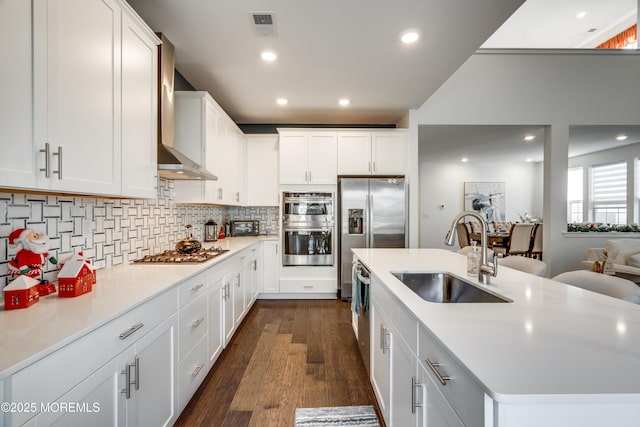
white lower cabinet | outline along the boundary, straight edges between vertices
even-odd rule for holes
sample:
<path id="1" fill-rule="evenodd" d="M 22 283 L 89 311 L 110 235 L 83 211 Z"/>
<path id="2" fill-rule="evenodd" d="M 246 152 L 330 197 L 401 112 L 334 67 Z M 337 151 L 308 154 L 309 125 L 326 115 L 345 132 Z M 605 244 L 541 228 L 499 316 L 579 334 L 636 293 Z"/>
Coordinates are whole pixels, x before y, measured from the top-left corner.
<path id="1" fill-rule="evenodd" d="M 371 338 L 371 383 L 382 414 L 387 424 L 390 422 L 391 409 L 390 405 L 391 383 L 391 365 L 392 361 L 390 348 L 392 344 L 393 336 L 391 332 L 391 323 L 382 309 L 382 305 L 372 295 L 370 310 Z"/>
<path id="2" fill-rule="evenodd" d="M 426 369 L 431 378 L 448 403 L 465 425 L 470 426 L 479 426 L 484 425 L 485 413 L 485 396 L 484 392 L 464 367 L 454 359 L 453 355 L 440 345 L 424 325 L 420 325 L 419 332 L 419 349 L 418 356 L 420 361 Z"/>
<path id="3" fill-rule="evenodd" d="M 235 330 L 234 303 L 234 275 L 228 273 L 223 280 L 223 317 L 223 339 L 225 348 L 232 337 Z"/>
<path id="4" fill-rule="evenodd" d="M 387 427 L 438 427 L 485 426 L 484 415 L 485 394 L 472 377 L 453 357 L 449 352 L 438 343 L 428 330 L 413 317 L 405 306 L 390 293 L 374 275 L 372 279 L 370 312 L 371 334 L 371 383 Z"/>
<path id="5" fill-rule="evenodd" d="M 209 364 L 207 354 L 207 339 L 209 322 L 208 315 L 208 296 L 206 284 L 201 288 L 197 288 L 200 284 L 193 286 L 191 282 L 186 284 L 192 289 L 196 289 L 199 295 L 179 310 L 179 361 L 178 374 L 179 396 L 178 402 L 179 406 L 179 412 L 184 408 L 205 377 Z"/>
<path id="6" fill-rule="evenodd" d="M 427 371 L 429 369 L 418 363 L 418 379 L 421 396 L 420 404 L 416 409 L 419 426 L 436 427 L 464 427 L 464 425 L 438 388 L 438 386 Z"/>
<path id="7" fill-rule="evenodd" d="M 399 333 L 394 331 L 394 339 L 390 350 L 392 362 L 390 404 L 391 408 L 390 415 L 390 426 L 398 426 L 407 427 L 421 425 L 417 423 L 417 419 L 416 406 L 419 400 L 416 394 L 418 386 L 416 384 L 417 363 L 415 357 Z"/>
<path id="8" fill-rule="evenodd" d="M 81 427 L 89 425 L 104 426 L 171 426 L 177 418 L 175 376 L 175 365 L 176 315 L 174 314 L 141 338 L 128 348 L 74 387 L 60 398 L 54 401 L 38 403 L 39 414 L 26 425 L 35 426 L 76 426 Z"/>
<path id="9" fill-rule="evenodd" d="M 0 414 L 0 427 L 27 426 L 120 426 L 143 427 L 171 426 L 198 388 L 245 316 L 259 291 L 260 242 L 242 252 L 182 282 L 12 375 L 9 379 L 0 380 L 0 402 L 33 403 L 28 409 Z"/>
<path id="10" fill-rule="evenodd" d="M 241 270 L 237 270 L 232 273 L 233 295 L 234 319 L 234 331 L 242 320 L 246 312 L 246 307 L 245 303 L 246 297 L 246 289 L 245 282 L 241 273 Z"/>
<path id="11" fill-rule="evenodd" d="M 90 425 L 118 427 L 118 409 L 123 405 L 124 395 L 120 393 L 120 377 L 117 358 L 114 358 L 55 402 L 45 404 L 50 410 L 46 410 L 24 425 L 33 426 L 47 426 L 82 427 Z M 78 402 L 82 411 L 70 412 L 56 410 L 68 402 Z"/>
<path id="12" fill-rule="evenodd" d="M 218 277 L 217 270 L 214 268 L 210 270 L 210 287 L 208 293 L 208 317 L 209 321 L 208 330 L 208 351 L 209 367 L 213 366 L 218 357 L 221 353 L 225 344 L 223 332 L 224 314 L 223 306 L 225 302 L 224 297 L 226 290 L 223 277 Z"/>
<path id="13" fill-rule="evenodd" d="M 119 372 L 121 379 L 121 392 L 125 397 L 124 411 L 119 411 L 119 425 L 124 425 L 141 427 L 172 426 L 177 417 L 176 350 L 175 342 L 177 338 L 176 333 L 177 314 L 174 314 L 159 326 L 139 339 L 136 343 L 126 351 L 124 357 L 119 357 Z"/>
<path id="14" fill-rule="evenodd" d="M 262 273 L 263 274 L 260 293 L 280 293 L 280 276 L 279 272 L 280 268 L 280 264 L 279 241 L 273 240 L 274 241 L 266 240 L 263 241 L 262 262 Z"/>

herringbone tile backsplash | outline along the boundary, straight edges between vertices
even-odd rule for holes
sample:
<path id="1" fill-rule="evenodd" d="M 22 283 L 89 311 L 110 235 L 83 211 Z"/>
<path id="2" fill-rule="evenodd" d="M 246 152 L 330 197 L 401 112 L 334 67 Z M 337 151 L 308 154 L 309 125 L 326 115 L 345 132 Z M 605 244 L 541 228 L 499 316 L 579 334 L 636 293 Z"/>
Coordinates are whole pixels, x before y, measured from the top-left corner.
<path id="1" fill-rule="evenodd" d="M 98 269 L 129 262 L 146 255 L 173 248 L 176 242 L 186 235 L 185 225 L 191 224 L 194 237 L 203 241 L 205 222 L 213 218 L 219 225 L 227 216 L 229 220 L 244 219 L 259 219 L 261 234 L 269 231 L 273 234 L 278 232 L 278 207 L 232 207 L 201 205 L 179 205 L 174 202 L 174 190 L 173 181 L 160 179 L 158 200 L 134 199 L 116 199 L 75 196 L 10 193 L 0 193 L 0 289 L 7 285 L 8 273 L 7 262 L 20 249 L 9 246 L 8 237 L 15 228 L 31 228 L 50 237 L 50 254 L 61 261 L 80 250 Z M 45 269 L 45 279 L 56 280 L 55 266 L 47 265 Z"/>

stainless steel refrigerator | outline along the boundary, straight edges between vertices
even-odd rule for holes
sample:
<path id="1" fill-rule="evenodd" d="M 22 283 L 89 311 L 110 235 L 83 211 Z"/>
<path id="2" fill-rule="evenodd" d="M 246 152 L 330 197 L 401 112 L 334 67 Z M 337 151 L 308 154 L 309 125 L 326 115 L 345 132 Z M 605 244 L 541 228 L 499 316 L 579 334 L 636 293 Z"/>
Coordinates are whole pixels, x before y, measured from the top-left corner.
<path id="1" fill-rule="evenodd" d="M 360 177 L 338 177 L 338 228 L 340 235 L 340 241 L 338 249 L 338 258 L 340 262 L 340 267 L 338 271 L 338 282 L 340 286 L 340 295 L 343 300 L 351 300 L 352 292 L 352 248 L 406 248 L 407 236 L 406 230 L 407 218 L 407 194 L 404 176 L 366 178 Z"/>

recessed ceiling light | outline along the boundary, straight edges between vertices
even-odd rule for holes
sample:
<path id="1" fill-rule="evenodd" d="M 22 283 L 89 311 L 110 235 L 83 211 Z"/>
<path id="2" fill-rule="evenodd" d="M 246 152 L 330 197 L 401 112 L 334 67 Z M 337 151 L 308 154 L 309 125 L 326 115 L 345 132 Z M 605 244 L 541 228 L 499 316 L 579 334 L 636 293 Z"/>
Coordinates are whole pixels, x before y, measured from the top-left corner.
<path id="1" fill-rule="evenodd" d="M 627 139 L 627 135 L 623 134 L 621 134 L 616 137 L 616 140 L 621 141 L 623 141 Z"/>
<path id="2" fill-rule="evenodd" d="M 276 103 L 280 105 L 284 105 L 288 104 L 288 100 L 285 98 L 278 98 L 276 101 Z"/>
<path id="3" fill-rule="evenodd" d="M 583 11 L 579 12 L 576 16 L 577 19 L 581 19 L 585 17 L 586 15 L 586 11 Z"/>
<path id="4" fill-rule="evenodd" d="M 261 58 L 266 61 L 274 61 L 277 57 L 276 53 L 272 51 L 263 51 L 261 54 Z"/>
<path id="5" fill-rule="evenodd" d="M 461 158 L 461 162 L 465 163 L 468 162 L 469 159 L 465 157 L 466 158 Z"/>
<path id="6" fill-rule="evenodd" d="M 410 44 L 416 42 L 420 37 L 420 31 L 415 29 L 411 29 L 403 32 L 400 37 L 401 41 L 406 44 Z"/>
<path id="7" fill-rule="evenodd" d="M 341 106 L 345 106 L 349 105 L 351 101 L 349 99 L 343 98 L 338 101 Z"/>
<path id="8" fill-rule="evenodd" d="M 533 162 L 533 159 L 532 158 L 529 158 L 525 159 L 525 162 Z"/>
<path id="9" fill-rule="evenodd" d="M 534 140 L 535 139 L 535 135 L 527 135 L 522 139 L 525 141 L 529 142 Z"/>

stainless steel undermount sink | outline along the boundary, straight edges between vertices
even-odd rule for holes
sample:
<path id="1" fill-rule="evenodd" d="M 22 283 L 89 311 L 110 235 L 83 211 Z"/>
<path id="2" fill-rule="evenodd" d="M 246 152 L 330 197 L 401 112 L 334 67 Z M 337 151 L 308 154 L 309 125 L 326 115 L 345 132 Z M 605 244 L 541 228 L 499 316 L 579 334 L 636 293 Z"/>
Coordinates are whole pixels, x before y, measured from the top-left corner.
<path id="1" fill-rule="evenodd" d="M 405 271 L 403 272 L 390 272 L 394 276 L 424 300 L 439 303 L 498 303 L 511 302 L 513 301 L 487 290 L 481 288 L 477 285 L 458 276 L 448 272 L 437 271 L 435 272 L 423 272 Z"/>

